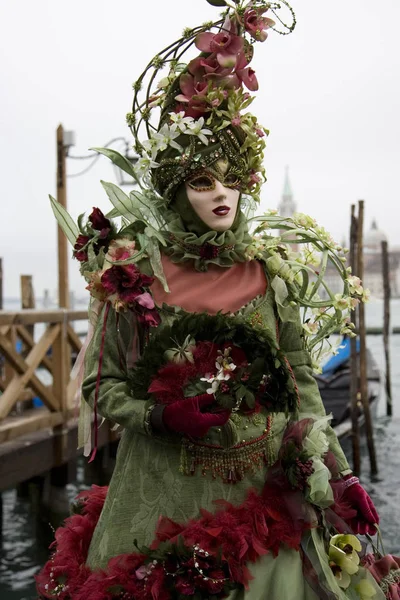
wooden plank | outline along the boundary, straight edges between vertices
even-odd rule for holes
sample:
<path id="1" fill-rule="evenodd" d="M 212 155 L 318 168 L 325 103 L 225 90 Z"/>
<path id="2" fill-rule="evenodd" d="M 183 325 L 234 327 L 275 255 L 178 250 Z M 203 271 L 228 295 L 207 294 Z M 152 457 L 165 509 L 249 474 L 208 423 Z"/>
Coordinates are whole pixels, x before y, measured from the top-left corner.
<path id="1" fill-rule="evenodd" d="M 4 373 L 4 378 L 6 385 L 11 381 L 15 374 L 15 369 L 14 371 L 12 364 L 8 363 L 6 358 L 3 371 Z M 8 341 L 13 349 L 16 349 L 16 343 L 17 341 L 15 328 L 10 327 L 8 333 L 5 337 Z"/>
<path id="2" fill-rule="evenodd" d="M 0 256 L 0 310 L 4 309 L 3 308 L 3 274 L 2 259 Z"/>
<path id="3" fill-rule="evenodd" d="M 27 389 L 24 389 L 19 398 L 18 401 L 23 402 L 29 401 L 33 399 L 36 395 L 34 391 L 30 388 L 25 388 Z"/>
<path id="4" fill-rule="evenodd" d="M 43 384 L 35 374 L 37 367 L 47 350 L 59 335 L 60 325 L 54 325 L 49 327 L 36 345 L 29 354 L 25 360 L 16 352 L 12 346 L 4 336 L 0 336 L 0 347 L 5 356 L 7 361 L 12 365 L 19 374 L 15 375 L 0 398 L 0 419 L 7 416 L 18 399 L 20 394 L 29 382 L 30 385 L 45 404 L 50 410 L 55 411 L 59 410 L 59 406 L 56 398 L 51 393 L 48 387 Z"/>
<path id="5" fill-rule="evenodd" d="M 73 349 L 78 353 L 79 353 L 82 347 L 82 343 L 79 337 L 74 330 L 70 324 L 68 324 L 67 327 L 67 332 L 68 340 Z"/>
<path id="6" fill-rule="evenodd" d="M 67 403 L 66 398 L 67 387 L 69 376 L 70 364 L 67 365 L 67 344 L 65 326 L 63 324 L 61 333 L 54 342 L 52 350 L 53 356 L 53 386 L 52 384 L 53 395 L 57 398 L 58 406 L 61 411 L 66 410 Z"/>
<path id="7" fill-rule="evenodd" d="M 18 337 L 27 345 L 30 350 L 36 345 L 36 343 L 32 336 L 23 325 L 18 325 L 16 329 Z M 45 355 L 42 360 L 39 366 L 43 366 L 45 368 L 51 373 L 53 368 L 51 359 Z"/>
<path id="8" fill-rule="evenodd" d="M 35 299 L 33 287 L 32 276 L 30 275 L 20 275 L 21 301 L 21 305 L 22 309 L 35 309 Z"/>
<path id="9" fill-rule="evenodd" d="M 48 310 L 26 309 L 27 310 L 17 312 L 5 311 L 0 311 L 0 326 L 15 325 L 30 325 L 38 323 L 61 323 L 66 321 L 69 322 L 77 320 L 88 320 L 88 310 L 68 310 L 58 309 Z"/>
<path id="10" fill-rule="evenodd" d="M 35 393 L 34 392 L 31 388 L 28 388 L 23 391 L 18 399 L 18 401 L 20 401 L 24 402 L 30 400 L 31 400 L 35 397 Z M 4 392 L 7 386 L 4 380 L 0 378 L 0 392 Z"/>
<path id="11" fill-rule="evenodd" d="M 54 413 L 49 412 L 46 408 L 34 408 L 25 411 L 21 416 L 9 416 L 0 423 L 0 444 L 34 432 L 55 427 L 63 422 L 63 416 L 60 412 Z"/>
<path id="12" fill-rule="evenodd" d="M 43 475 L 54 467 L 58 466 L 54 454 L 54 435 L 52 430 L 44 429 L 0 444 L 0 491 L 15 487 L 18 484 L 35 476 Z M 64 459 L 65 462 L 76 459 L 83 451 L 77 449 L 77 419 L 68 421 L 64 427 L 66 439 Z M 111 432 L 107 423 L 99 428 L 98 447 L 102 447 L 115 439 L 115 433 Z"/>

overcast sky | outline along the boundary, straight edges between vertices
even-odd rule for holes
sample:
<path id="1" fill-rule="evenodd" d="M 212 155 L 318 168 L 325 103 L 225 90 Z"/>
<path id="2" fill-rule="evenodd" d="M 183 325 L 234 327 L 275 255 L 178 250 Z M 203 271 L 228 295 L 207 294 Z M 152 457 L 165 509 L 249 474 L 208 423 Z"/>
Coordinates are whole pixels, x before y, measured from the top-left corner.
<path id="1" fill-rule="evenodd" d="M 47 196 L 55 193 L 55 131 L 59 122 L 76 133 L 76 146 L 71 153 L 84 155 L 89 147 L 102 145 L 115 136 L 131 136 L 124 119 L 131 106 L 131 85 L 151 57 L 179 36 L 184 26 L 195 26 L 218 16 L 218 10 L 201 0 L 21 0 L 0 0 L 1 141 L 0 146 L 1 190 L 0 255 L 3 259 L 5 297 L 19 295 L 19 274 L 32 274 L 37 297 L 47 288 L 52 293 L 57 289 L 56 228 Z M 366 200 L 366 230 L 374 217 L 388 236 L 391 246 L 400 244 L 399 228 L 400 52 L 400 0 L 350 0 L 340 3 L 324 0 L 292 0 L 299 23 L 294 33 L 286 38 L 272 33 L 264 44 L 257 44 L 253 63 L 261 86 L 253 111 L 270 131 L 266 163 L 268 181 L 264 189 L 261 211 L 278 205 L 282 191 L 285 164 L 290 166 L 290 177 L 298 210 L 311 214 L 340 241 L 347 235 L 350 205 L 360 199 Z M 109 161 L 102 158 L 88 174 L 68 181 L 68 206 L 74 217 L 96 205 L 106 211 L 110 206 L 98 180 L 115 180 Z M 79 275 L 77 262 L 70 261 L 70 287 L 80 296 L 85 284 Z M 87 163 L 68 159 L 68 174 L 81 170 Z"/>

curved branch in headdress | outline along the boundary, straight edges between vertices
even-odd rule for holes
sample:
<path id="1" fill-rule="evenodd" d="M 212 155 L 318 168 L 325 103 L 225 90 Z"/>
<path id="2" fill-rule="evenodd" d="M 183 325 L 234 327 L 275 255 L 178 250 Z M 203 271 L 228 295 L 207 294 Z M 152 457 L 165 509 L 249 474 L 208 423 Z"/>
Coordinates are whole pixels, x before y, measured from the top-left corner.
<path id="1" fill-rule="evenodd" d="M 269 28 L 283 34 L 292 32 L 296 23 L 294 12 L 286 0 L 279 2 L 268 2 L 257 0 L 206 0 L 214 6 L 225 7 L 220 19 L 184 31 L 180 38 L 165 48 L 153 58 L 133 85 L 134 93 L 132 112 L 128 113 L 127 120 L 135 140 L 135 149 L 140 156 L 137 166 L 138 175 L 146 177 L 151 171 L 153 184 L 166 201 L 170 200 L 178 185 L 197 167 L 204 167 L 223 154 L 233 165 L 234 171 L 242 181 L 242 191 L 257 198 L 265 173 L 262 163 L 267 130 L 259 124 L 255 116 L 245 111 L 254 99 L 250 93 L 258 90 L 257 76 L 250 65 L 254 52 L 254 43 L 266 41 Z M 182 59 L 194 46 L 200 53 L 186 63 Z M 283 6 L 290 12 L 292 22 L 289 26 L 280 15 Z M 268 15 L 272 15 L 279 22 L 278 26 Z"/>

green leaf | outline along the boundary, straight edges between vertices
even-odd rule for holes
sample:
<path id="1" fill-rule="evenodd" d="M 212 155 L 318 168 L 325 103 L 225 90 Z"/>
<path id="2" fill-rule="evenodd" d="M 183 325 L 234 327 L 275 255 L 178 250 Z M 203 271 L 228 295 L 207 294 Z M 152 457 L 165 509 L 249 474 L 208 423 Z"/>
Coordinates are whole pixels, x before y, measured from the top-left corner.
<path id="1" fill-rule="evenodd" d="M 168 285 L 164 272 L 162 264 L 160 249 L 158 244 L 154 243 L 151 238 L 148 242 L 148 254 L 150 259 L 150 263 L 153 271 L 154 276 L 158 279 L 163 286 L 163 288 L 167 293 L 170 291 Z"/>
<path id="2" fill-rule="evenodd" d="M 75 222 L 64 207 L 53 197 L 49 195 L 50 200 L 52 209 L 57 221 L 70 243 L 74 246 L 79 235 L 79 229 Z"/>
<path id="3" fill-rule="evenodd" d="M 244 398 L 244 400 L 249 408 L 251 409 L 254 408 L 255 404 L 255 397 L 253 393 L 250 391 L 248 390 L 247 389 Z"/>
<path id="4" fill-rule="evenodd" d="M 132 164 L 129 160 L 118 152 L 112 149 L 108 148 L 90 148 L 90 150 L 97 152 L 107 157 L 118 167 L 133 178 L 138 184 L 139 181 Z"/>
<path id="5" fill-rule="evenodd" d="M 147 249 L 147 247 L 150 242 L 149 238 L 145 235 L 142 233 L 138 232 L 136 236 L 136 238 L 138 242 L 141 249 L 143 250 Z"/>
<path id="6" fill-rule="evenodd" d="M 239 400 L 243 399 L 246 393 L 246 388 L 244 385 L 240 384 L 239 384 L 237 389 L 236 392 L 236 398 Z"/>
<path id="7" fill-rule="evenodd" d="M 207 2 L 213 6 L 220 7 L 226 6 L 226 4 L 225 0 L 207 0 Z"/>
<path id="8" fill-rule="evenodd" d="M 137 211 L 135 206 L 131 199 L 116 185 L 112 183 L 101 181 L 101 185 L 102 184 L 109 198 L 115 209 L 119 212 L 119 216 L 129 216 L 132 220 L 136 220 L 141 218 L 141 214 Z"/>
<path id="9" fill-rule="evenodd" d="M 146 228 L 144 233 L 150 238 L 155 238 L 162 244 L 160 245 L 166 246 L 166 241 L 163 235 L 158 231 L 150 225 L 149 224 Z"/>
<path id="10" fill-rule="evenodd" d="M 217 401 L 220 406 L 228 410 L 230 410 L 236 406 L 236 401 L 231 395 L 227 394 L 218 394 L 217 397 Z"/>
<path id="11" fill-rule="evenodd" d="M 192 397 L 200 395 L 206 393 L 206 391 L 209 386 L 208 382 L 194 381 L 190 383 L 185 387 L 184 392 L 185 397 Z"/>
<path id="12" fill-rule="evenodd" d="M 271 286 L 275 293 L 275 298 L 279 316 L 283 322 L 296 322 L 298 317 L 298 312 L 296 307 L 291 306 L 288 302 L 289 292 L 285 281 L 280 277 L 276 275 L 271 282 Z"/>

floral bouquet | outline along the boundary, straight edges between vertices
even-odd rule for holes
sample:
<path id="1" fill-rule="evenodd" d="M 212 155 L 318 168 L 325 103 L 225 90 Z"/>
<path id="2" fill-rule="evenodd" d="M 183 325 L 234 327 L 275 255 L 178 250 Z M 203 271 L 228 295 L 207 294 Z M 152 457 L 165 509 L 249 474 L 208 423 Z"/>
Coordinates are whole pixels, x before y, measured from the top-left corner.
<path id="1" fill-rule="evenodd" d="M 160 318 L 149 290 L 154 278 L 143 273 L 136 264 L 143 256 L 143 251 L 137 241 L 133 239 L 133 232 L 127 228 L 123 231 L 118 232 L 113 222 L 104 215 L 100 209 L 94 207 L 84 226 L 82 216 L 78 221 L 79 233 L 75 241 L 73 255 L 81 264 L 81 271 L 88 284 L 86 289 L 90 292 L 93 298 L 101 302 L 109 302 L 117 312 L 131 310 L 135 313 L 139 321 L 148 326 L 158 326 Z"/>
<path id="2" fill-rule="evenodd" d="M 215 395 L 215 410 L 226 409 L 245 412 L 256 411 L 261 403 L 271 410 L 291 412 L 297 408 L 297 398 L 283 352 L 278 349 L 274 337 L 266 331 L 256 330 L 242 320 L 220 314 L 213 316 L 205 314 L 187 314 L 171 326 L 154 331 L 132 374 L 132 384 L 136 397 L 154 397 L 157 403 L 167 404 L 206 393 Z"/>

